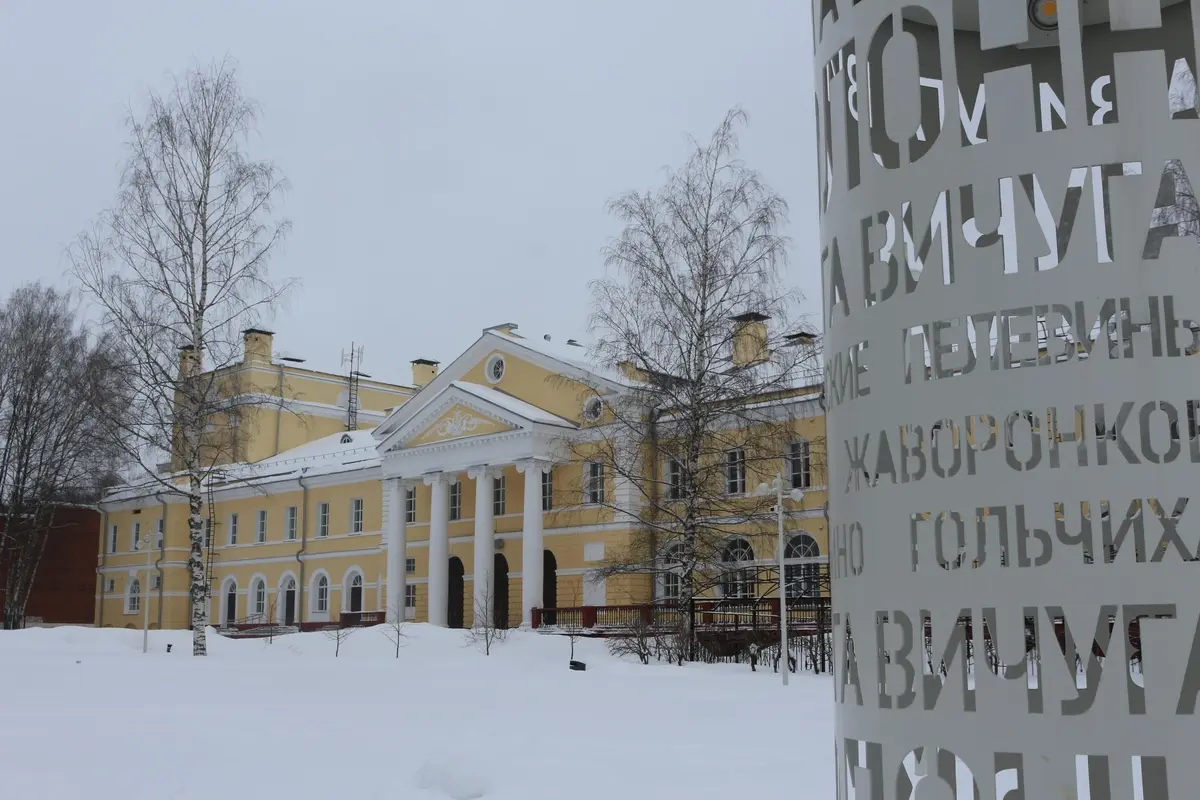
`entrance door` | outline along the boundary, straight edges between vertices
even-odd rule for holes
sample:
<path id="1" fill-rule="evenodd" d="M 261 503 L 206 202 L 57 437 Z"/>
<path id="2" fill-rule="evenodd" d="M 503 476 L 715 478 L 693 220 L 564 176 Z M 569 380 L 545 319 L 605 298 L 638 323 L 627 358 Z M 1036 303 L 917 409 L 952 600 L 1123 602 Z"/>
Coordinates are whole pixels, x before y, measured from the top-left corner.
<path id="1" fill-rule="evenodd" d="M 295 580 L 289 578 L 284 590 L 284 625 L 291 626 L 295 624 L 296 596 L 296 584 Z"/>
<path id="2" fill-rule="evenodd" d="M 543 575 L 543 609 L 549 609 L 557 608 L 557 564 L 555 555 L 547 548 L 544 552 Z M 557 616 L 555 612 L 547 612 L 543 617 L 544 625 L 553 626 L 557 624 Z"/>
<path id="3" fill-rule="evenodd" d="M 225 609 L 225 623 L 228 628 L 235 623 L 236 618 L 237 594 L 237 588 L 235 583 L 230 583 L 227 589 Z"/>
<path id="4" fill-rule="evenodd" d="M 351 581 L 349 600 L 349 611 L 355 613 L 363 611 L 363 579 L 361 575 L 355 574 Z"/>
<path id="5" fill-rule="evenodd" d="M 465 572 L 463 562 L 457 557 L 450 557 L 449 562 L 449 584 L 447 602 L 447 627 L 452 628 L 464 628 L 464 576 Z"/>
<path id="6" fill-rule="evenodd" d="M 509 625 L 509 566 L 504 554 L 496 553 L 494 557 L 494 596 L 493 600 L 494 624 L 497 629 L 508 629 Z"/>

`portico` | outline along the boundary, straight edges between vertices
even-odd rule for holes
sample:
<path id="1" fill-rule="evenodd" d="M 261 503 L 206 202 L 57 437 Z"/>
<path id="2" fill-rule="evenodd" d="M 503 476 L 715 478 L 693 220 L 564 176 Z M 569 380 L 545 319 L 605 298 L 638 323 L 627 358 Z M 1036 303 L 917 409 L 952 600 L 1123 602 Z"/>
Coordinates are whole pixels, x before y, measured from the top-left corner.
<path id="1" fill-rule="evenodd" d="M 451 522 L 464 522 L 461 511 L 469 480 L 474 483 L 474 511 L 469 599 L 473 620 L 495 619 L 497 597 L 508 597 L 507 588 L 495 584 L 496 535 L 495 514 L 504 514 L 511 500 L 521 497 L 520 625 L 530 627 L 533 608 L 542 604 L 544 581 L 543 475 L 566 457 L 568 437 L 578 425 L 497 390 L 474 384 L 452 382 L 382 441 L 379 447 L 388 500 L 386 516 L 388 615 L 392 618 L 402 614 L 407 582 L 406 559 L 410 546 L 409 527 L 417 485 L 429 486 L 428 557 L 427 588 L 429 623 L 447 627 L 450 602 Z M 523 483 L 519 496 L 505 480 L 504 473 L 514 471 Z M 507 608 L 501 608 L 499 620 L 507 621 Z"/>

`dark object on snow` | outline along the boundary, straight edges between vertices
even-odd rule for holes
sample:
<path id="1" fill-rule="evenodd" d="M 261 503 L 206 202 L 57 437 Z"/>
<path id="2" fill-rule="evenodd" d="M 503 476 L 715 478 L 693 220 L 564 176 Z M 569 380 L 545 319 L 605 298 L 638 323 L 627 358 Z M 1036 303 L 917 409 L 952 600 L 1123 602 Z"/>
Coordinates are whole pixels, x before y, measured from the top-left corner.
<path id="1" fill-rule="evenodd" d="M 572 671 L 586 671 L 586 666 L 585 662 L 574 660 L 569 661 L 569 666 Z"/>
<path id="2" fill-rule="evenodd" d="M 172 644 L 168 643 L 166 647 L 167 651 L 167 653 L 170 653 L 171 652 Z"/>

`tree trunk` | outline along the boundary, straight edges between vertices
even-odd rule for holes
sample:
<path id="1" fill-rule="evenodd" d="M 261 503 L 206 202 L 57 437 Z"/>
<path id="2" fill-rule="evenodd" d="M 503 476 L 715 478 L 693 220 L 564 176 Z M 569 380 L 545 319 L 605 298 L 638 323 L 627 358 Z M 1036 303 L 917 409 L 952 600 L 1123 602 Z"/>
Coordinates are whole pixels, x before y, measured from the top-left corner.
<path id="1" fill-rule="evenodd" d="M 202 551 L 203 531 L 201 480 L 198 474 L 192 473 L 189 479 L 189 539 L 190 543 L 189 562 L 191 611 L 190 615 L 193 635 L 193 656 L 206 656 L 207 594 L 207 579 Z"/>

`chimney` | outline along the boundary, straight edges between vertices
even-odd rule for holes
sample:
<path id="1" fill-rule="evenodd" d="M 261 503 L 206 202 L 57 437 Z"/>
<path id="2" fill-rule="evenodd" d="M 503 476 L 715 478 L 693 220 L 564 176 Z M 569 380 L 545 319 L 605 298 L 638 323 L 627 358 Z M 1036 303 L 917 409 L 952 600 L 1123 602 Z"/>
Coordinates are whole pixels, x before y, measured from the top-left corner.
<path id="1" fill-rule="evenodd" d="M 439 362 L 432 360 L 420 358 L 411 361 L 412 373 L 412 385 L 418 388 L 421 388 L 428 384 L 437 376 L 438 372 Z"/>
<path id="2" fill-rule="evenodd" d="M 768 341 L 767 316 L 757 312 L 750 312 L 733 317 L 734 328 L 732 338 L 732 361 L 735 367 L 747 367 L 765 362 L 769 358 Z"/>
<path id="3" fill-rule="evenodd" d="M 244 363 L 263 363 L 272 364 L 273 340 L 274 333 L 264 329 L 248 328 L 243 331 L 244 343 Z"/>
<path id="4" fill-rule="evenodd" d="M 183 379 L 187 377 L 196 360 L 195 351 L 191 345 L 186 345 L 179 348 L 179 379 Z"/>
<path id="5" fill-rule="evenodd" d="M 512 337 L 519 338 L 524 338 L 516 333 L 518 326 L 516 323 L 508 322 L 486 328 L 482 331 L 485 333 L 493 331 Z"/>

